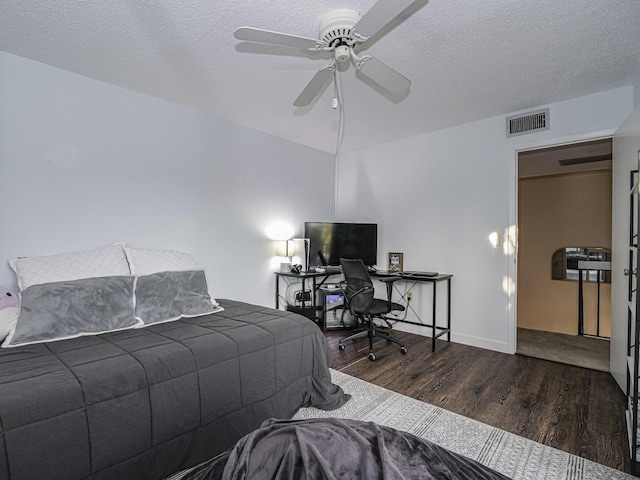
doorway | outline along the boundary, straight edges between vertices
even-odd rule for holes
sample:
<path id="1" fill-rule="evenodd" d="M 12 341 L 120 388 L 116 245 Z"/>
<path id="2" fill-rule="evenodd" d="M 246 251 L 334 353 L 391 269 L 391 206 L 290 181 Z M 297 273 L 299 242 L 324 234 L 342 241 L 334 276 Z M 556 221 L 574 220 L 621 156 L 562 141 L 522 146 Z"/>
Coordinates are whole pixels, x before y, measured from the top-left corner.
<path id="1" fill-rule="evenodd" d="M 577 261 L 597 256 L 608 250 L 610 262 L 612 211 L 611 187 L 612 181 L 611 138 L 608 138 L 518 152 L 518 267 L 517 338 L 516 353 L 527 355 L 609 372 L 609 341 L 611 326 L 611 302 L 610 273 L 602 271 L 594 272 L 577 270 Z"/>

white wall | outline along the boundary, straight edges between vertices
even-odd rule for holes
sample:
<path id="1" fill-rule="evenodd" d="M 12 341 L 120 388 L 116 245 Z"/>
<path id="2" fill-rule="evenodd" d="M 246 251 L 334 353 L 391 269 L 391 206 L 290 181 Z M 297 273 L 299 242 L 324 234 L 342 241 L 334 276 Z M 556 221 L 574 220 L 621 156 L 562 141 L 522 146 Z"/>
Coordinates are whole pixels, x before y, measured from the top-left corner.
<path id="1" fill-rule="evenodd" d="M 630 182 L 630 171 L 638 169 L 638 153 L 640 149 L 640 107 L 637 107 L 616 133 L 613 144 L 613 226 L 612 271 L 612 299 L 616 299 L 612 306 L 611 372 L 621 388 L 626 389 L 626 361 L 628 306 L 627 300 L 628 282 L 628 277 L 624 275 L 624 270 L 628 269 L 629 235 L 629 223 L 630 219 L 629 204 Z"/>
<path id="2" fill-rule="evenodd" d="M 148 96 L 141 95 L 16 56 L 0 52 L 0 205 L 0 284 L 16 287 L 14 277 L 5 261 L 19 256 L 93 248 L 118 240 L 142 247 L 185 249 L 207 268 L 214 295 L 273 306 L 275 245 L 263 232 L 271 222 L 282 219 L 297 227 L 300 236 L 304 220 L 334 217 L 334 156 L 269 136 Z"/>
<path id="3" fill-rule="evenodd" d="M 505 139 L 505 115 L 342 155 L 338 167 L 337 220 L 374 221 L 380 223 L 378 266 L 386 269 L 388 251 L 404 251 L 405 269 L 424 269 L 454 274 L 452 300 L 453 341 L 511 353 L 515 352 L 515 298 L 509 296 L 508 282 L 515 279 L 514 256 L 489 246 L 488 235 L 493 231 L 506 232 L 516 219 L 516 156 L 519 149 L 548 145 L 613 133 L 631 111 L 633 102 L 633 87 L 627 87 L 550 105 L 551 130 L 511 139 Z M 429 318 L 428 291 L 421 291 L 414 306 L 422 317 Z M 431 332 L 418 326 L 426 335 Z"/>
<path id="4" fill-rule="evenodd" d="M 333 219 L 333 160 L 332 156 L 181 107 L 15 56 L 0 52 L 0 201 L 4 207 L 0 212 L 0 284 L 15 286 L 15 280 L 5 261 L 18 256 L 97 247 L 113 241 L 125 241 L 137 246 L 189 249 L 208 270 L 215 295 L 269 305 L 273 305 L 273 243 L 267 240 L 263 230 L 274 220 L 286 220 L 301 230 L 305 219 Z M 514 272 L 513 259 L 488 246 L 487 236 L 492 230 L 504 231 L 515 219 L 515 160 L 516 150 L 599 136 L 618 127 L 631 111 L 634 89 L 630 87 L 551 105 L 551 131 L 508 140 L 504 137 L 504 117 L 497 117 L 344 155 L 339 160 L 337 219 L 380 223 L 379 266 L 386 267 L 387 251 L 405 252 L 405 269 L 426 269 L 453 273 L 453 340 L 507 352 L 514 349 L 510 327 L 513 302 L 503 290 L 503 280 Z M 421 315 L 428 316 L 428 291 L 416 294 L 414 307 Z"/>

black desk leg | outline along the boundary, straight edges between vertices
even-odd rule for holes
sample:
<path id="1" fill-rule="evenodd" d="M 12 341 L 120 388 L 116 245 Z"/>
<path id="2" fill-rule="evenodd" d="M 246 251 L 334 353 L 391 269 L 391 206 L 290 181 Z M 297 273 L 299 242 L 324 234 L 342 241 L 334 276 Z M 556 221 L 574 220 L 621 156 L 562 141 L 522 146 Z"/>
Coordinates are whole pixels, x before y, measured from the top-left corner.
<path id="1" fill-rule="evenodd" d="M 302 288 L 301 292 L 302 298 L 301 297 L 302 312 L 305 312 L 305 304 L 306 298 L 305 291 L 305 287 L 306 281 L 305 283 L 305 278 L 302 278 Z"/>
<path id="2" fill-rule="evenodd" d="M 432 317 L 432 352 L 436 351 L 435 350 L 436 344 L 436 296 L 437 298 L 436 291 L 436 282 L 431 282 L 433 287 L 432 292 L 433 290 Z"/>
<path id="3" fill-rule="evenodd" d="M 316 297 L 317 285 L 315 276 L 312 279 L 312 284 L 313 288 L 311 293 L 312 297 L 312 301 L 314 320 L 315 322 L 316 316 L 316 308 L 317 310 Z"/>
<path id="4" fill-rule="evenodd" d="M 447 281 L 447 341 L 450 342 L 451 332 L 451 278 L 448 278 Z"/>
<path id="5" fill-rule="evenodd" d="M 279 309 L 279 286 L 280 278 L 277 274 L 276 276 L 276 280 L 275 297 L 275 309 Z"/>

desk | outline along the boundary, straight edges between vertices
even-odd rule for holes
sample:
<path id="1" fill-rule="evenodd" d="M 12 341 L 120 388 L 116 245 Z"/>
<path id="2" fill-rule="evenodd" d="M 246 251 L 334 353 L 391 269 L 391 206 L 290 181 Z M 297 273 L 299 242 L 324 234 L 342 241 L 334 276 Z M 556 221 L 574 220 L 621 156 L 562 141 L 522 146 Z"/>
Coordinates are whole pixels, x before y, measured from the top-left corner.
<path id="1" fill-rule="evenodd" d="M 436 339 L 446 334 L 448 343 L 450 342 L 451 324 L 451 282 L 452 274 L 438 274 L 434 276 L 427 277 L 410 275 L 399 272 L 393 275 L 401 276 L 402 280 L 408 283 L 405 293 L 401 292 L 394 283 L 394 288 L 405 302 L 407 310 L 411 310 L 420 321 L 418 322 L 409 321 L 404 319 L 394 319 L 394 321 L 421 326 L 425 326 L 432 329 L 432 351 L 435 351 L 435 347 Z M 406 297 L 406 293 L 419 283 L 425 283 L 423 282 L 431 283 L 432 287 L 432 323 L 428 324 L 423 322 L 418 314 L 411 306 L 410 302 Z M 447 302 L 446 327 L 437 325 L 437 285 L 442 282 L 446 282 L 447 292 Z M 388 274 L 380 274 L 372 273 L 371 278 L 382 277 L 388 277 Z"/>
<path id="2" fill-rule="evenodd" d="M 446 334 L 448 343 L 450 342 L 451 324 L 451 282 L 452 274 L 439 274 L 429 277 L 415 276 L 399 272 L 391 275 L 397 275 L 408 284 L 404 293 L 397 289 L 396 282 L 394 282 L 394 287 L 406 305 L 406 311 L 411 310 L 420 321 L 416 322 L 397 318 L 390 318 L 390 320 L 420 326 L 425 326 L 432 329 L 432 351 L 435 351 L 436 339 Z M 275 298 L 275 308 L 279 310 L 280 304 L 279 286 L 281 278 L 293 278 L 301 281 L 302 285 L 301 293 L 302 297 L 302 307 L 293 307 L 292 311 L 303 314 L 316 322 L 316 292 L 329 276 L 342 273 L 328 272 L 303 272 L 299 273 L 281 272 L 275 272 L 276 277 Z M 413 308 L 410 301 L 406 297 L 406 293 L 419 283 L 430 283 L 432 287 L 432 323 L 424 323 L 418 314 Z M 446 326 L 437 326 L 437 285 L 446 282 L 447 294 Z M 390 274 L 379 274 L 373 271 L 370 275 L 373 279 L 387 277 Z M 306 306 L 306 291 L 310 294 L 309 307 Z M 312 283 L 309 289 L 306 283 L 309 279 Z M 323 277 L 321 281 L 317 281 L 318 277 Z"/>

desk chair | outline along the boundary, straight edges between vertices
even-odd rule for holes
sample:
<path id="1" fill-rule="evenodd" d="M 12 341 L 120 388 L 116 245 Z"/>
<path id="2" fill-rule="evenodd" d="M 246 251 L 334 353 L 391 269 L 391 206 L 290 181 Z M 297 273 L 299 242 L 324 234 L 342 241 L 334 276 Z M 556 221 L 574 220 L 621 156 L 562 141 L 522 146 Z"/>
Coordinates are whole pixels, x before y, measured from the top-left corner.
<path id="1" fill-rule="evenodd" d="M 366 267 L 360 259 L 340 259 L 345 280 L 342 284 L 346 302 L 352 315 L 367 326 L 368 328 L 357 330 L 350 335 L 340 340 L 338 345 L 340 350 L 346 349 L 343 342 L 352 339 L 368 337 L 369 341 L 369 359 L 373 361 L 376 359 L 373 349 L 374 337 L 382 338 L 399 345 L 403 354 L 407 353 L 406 347 L 387 333 L 379 330 L 373 319 L 378 318 L 386 322 L 385 315 L 393 311 L 402 311 L 406 308 L 401 305 L 391 301 L 393 283 L 401 278 L 392 276 L 379 279 L 387 285 L 387 300 L 374 298 L 374 287 Z"/>

